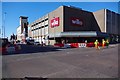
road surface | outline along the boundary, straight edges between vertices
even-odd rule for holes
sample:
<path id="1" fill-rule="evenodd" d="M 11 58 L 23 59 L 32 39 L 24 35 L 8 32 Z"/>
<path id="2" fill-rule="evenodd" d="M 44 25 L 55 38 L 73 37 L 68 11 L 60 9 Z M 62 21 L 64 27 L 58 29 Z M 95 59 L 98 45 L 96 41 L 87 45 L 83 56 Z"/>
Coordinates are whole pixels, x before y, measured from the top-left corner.
<path id="1" fill-rule="evenodd" d="M 46 49 L 45 47 L 36 49 L 36 50 L 41 49 L 43 49 L 42 50 L 31 53 L 27 52 L 25 53 L 23 50 L 24 54 L 8 55 L 3 56 L 3 78 L 19 78 L 30 77 L 34 77 L 53 78 L 114 78 L 118 77 L 118 45 L 114 45 L 107 48 L 97 50 L 94 48 L 78 48 L 60 49 L 56 49 L 50 48 L 49 50 L 48 46 Z M 29 47 L 31 50 L 33 47 L 32 48 Z"/>

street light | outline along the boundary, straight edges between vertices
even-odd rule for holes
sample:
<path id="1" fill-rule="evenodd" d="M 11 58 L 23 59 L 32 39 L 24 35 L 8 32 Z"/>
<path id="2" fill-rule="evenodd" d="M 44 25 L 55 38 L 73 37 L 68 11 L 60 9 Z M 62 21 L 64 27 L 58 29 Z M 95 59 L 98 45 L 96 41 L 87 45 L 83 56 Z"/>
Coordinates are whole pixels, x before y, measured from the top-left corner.
<path id="1" fill-rule="evenodd" d="M 3 34 L 5 39 L 5 15 L 8 13 L 4 12 L 3 15 L 3 21 L 2 32 L 2 36 L 3 38 Z"/>

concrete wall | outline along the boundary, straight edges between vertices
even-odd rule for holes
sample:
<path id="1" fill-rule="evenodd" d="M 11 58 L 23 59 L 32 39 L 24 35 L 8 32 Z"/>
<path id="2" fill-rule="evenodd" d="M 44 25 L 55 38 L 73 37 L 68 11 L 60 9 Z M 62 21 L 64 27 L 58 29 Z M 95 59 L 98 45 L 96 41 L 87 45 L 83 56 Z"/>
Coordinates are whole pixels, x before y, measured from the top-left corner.
<path id="1" fill-rule="evenodd" d="M 118 33 L 120 36 L 120 30 L 119 32 L 120 28 L 120 14 L 116 15 L 118 16 Z"/>
<path id="2" fill-rule="evenodd" d="M 102 9 L 104 10 L 101 10 L 94 12 L 93 13 L 96 19 L 96 21 L 97 21 L 102 32 L 104 32 L 110 34 L 110 42 L 112 43 L 116 42 L 120 42 L 120 30 L 119 32 L 120 28 L 120 14 L 114 12 L 107 9 Z"/>
<path id="3" fill-rule="evenodd" d="M 55 33 L 63 32 L 63 6 L 60 6 L 60 7 L 53 11 L 49 13 L 49 24 L 48 33 L 54 35 L 55 35 Z M 51 27 L 51 21 L 52 19 L 56 18 L 59 17 L 59 26 L 52 28 Z M 55 42 L 55 40 L 50 40 L 50 44 L 53 45 Z"/>
<path id="4" fill-rule="evenodd" d="M 55 28 L 55 33 L 58 32 L 63 32 L 63 6 L 60 6 L 60 7 L 53 11 L 49 13 L 49 33 L 54 33 L 54 28 Z M 59 17 L 60 21 L 59 24 L 60 22 L 59 27 L 58 25 L 57 27 L 51 28 L 51 22 L 50 21 L 55 18 L 58 17 Z"/>
<path id="5" fill-rule="evenodd" d="M 116 13 L 106 9 L 103 9 L 95 12 L 93 12 L 93 13 L 96 20 L 101 30 L 101 32 L 105 32 L 111 34 L 119 34 L 120 35 L 119 31 L 118 31 L 120 28 L 119 24 L 120 26 L 119 17 L 118 18 L 119 14 Z"/>
<path id="6" fill-rule="evenodd" d="M 64 9 L 64 30 L 65 32 L 70 31 L 100 31 L 100 29 L 95 19 L 93 14 L 91 13 L 93 12 L 90 12 L 78 9 L 65 6 Z M 83 23 L 83 25 L 81 26 L 75 26 L 71 25 L 71 18 L 80 18 Z"/>
<path id="7" fill-rule="evenodd" d="M 105 15 L 105 10 L 103 9 L 95 12 L 93 12 L 95 19 L 97 22 L 100 28 L 101 32 L 106 32 L 105 23 L 105 17 L 104 13 Z"/>
<path id="8" fill-rule="evenodd" d="M 120 22 L 118 22 L 118 18 L 116 13 L 109 10 L 106 10 L 107 19 L 106 22 L 107 26 L 106 27 L 106 32 L 112 34 L 118 34 L 118 28 L 119 26 L 118 25 Z"/>

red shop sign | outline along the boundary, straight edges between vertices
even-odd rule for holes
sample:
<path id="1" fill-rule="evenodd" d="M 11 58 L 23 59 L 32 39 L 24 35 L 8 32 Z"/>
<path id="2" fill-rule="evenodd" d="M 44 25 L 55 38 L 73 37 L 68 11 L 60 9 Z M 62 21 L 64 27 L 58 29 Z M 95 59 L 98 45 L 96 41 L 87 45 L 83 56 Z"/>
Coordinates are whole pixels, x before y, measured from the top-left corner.
<path id="1" fill-rule="evenodd" d="M 59 17 L 52 19 L 50 25 L 51 23 L 51 28 L 59 26 Z"/>
<path id="2" fill-rule="evenodd" d="M 70 21 L 72 22 L 70 22 L 72 26 L 82 26 L 83 25 L 83 21 L 79 18 L 76 18 L 72 17 Z"/>

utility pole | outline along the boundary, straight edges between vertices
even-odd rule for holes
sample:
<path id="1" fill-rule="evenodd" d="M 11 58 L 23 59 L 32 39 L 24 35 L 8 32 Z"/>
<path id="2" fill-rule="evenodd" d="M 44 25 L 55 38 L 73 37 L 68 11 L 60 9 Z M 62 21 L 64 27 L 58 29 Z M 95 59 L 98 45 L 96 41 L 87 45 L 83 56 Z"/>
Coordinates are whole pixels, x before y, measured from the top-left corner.
<path id="1" fill-rule="evenodd" d="M 5 34 L 5 18 L 7 13 L 5 11 L 3 14 L 3 20 L 2 31 L 2 38 L 4 35 L 4 39 L 6 35 Z"/>
<path id="2" fill-rule="evenodd" d="M 2 31 L 1 33 L 2 30 L 0 28 L 0 39 L 2 36 L 1 37 Z"/>

